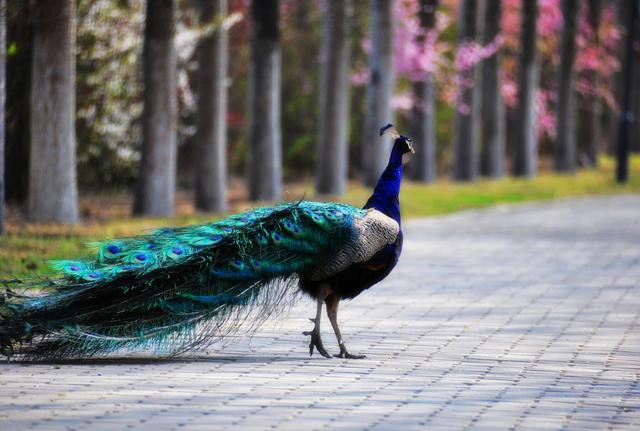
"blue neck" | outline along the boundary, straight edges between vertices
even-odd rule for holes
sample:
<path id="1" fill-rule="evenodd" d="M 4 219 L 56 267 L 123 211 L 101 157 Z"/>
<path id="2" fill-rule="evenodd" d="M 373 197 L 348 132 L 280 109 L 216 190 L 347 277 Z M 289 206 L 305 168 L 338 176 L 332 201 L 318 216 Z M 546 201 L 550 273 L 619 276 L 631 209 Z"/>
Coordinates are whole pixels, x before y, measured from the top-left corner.
<path id="1" fill-rule="evenodd" d="M 402 179 L 402 154 L 400 148 L 394 144 L 388 164 L 378 181 L 373 193 L 363 208 L 373 208 L 392 218 L 400 224 L 401 220 L 399 202 L 398 198 Z"/>

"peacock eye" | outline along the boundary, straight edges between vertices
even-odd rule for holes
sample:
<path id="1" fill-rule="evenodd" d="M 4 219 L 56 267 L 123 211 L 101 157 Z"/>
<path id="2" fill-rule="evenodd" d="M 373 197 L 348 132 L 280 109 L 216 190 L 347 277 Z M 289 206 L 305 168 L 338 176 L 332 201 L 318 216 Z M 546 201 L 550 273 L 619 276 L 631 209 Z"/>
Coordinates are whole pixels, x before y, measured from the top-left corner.
<path id="1" fill-rule="evenodd" d="M 108 252 L 112 254 L 116 254 L 120 252 L 120 248 L 116 245 L 112 244 L 107 247 Z"/>

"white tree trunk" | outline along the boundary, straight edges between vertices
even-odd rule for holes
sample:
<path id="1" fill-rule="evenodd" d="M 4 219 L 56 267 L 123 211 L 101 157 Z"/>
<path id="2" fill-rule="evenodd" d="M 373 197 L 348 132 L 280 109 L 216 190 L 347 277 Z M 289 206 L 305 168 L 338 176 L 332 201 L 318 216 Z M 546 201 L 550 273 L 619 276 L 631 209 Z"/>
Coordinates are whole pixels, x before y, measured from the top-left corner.
<path id="1" fill-rule="evenodd" d="M 389 137 L 379 138 L 378 133 L 380 128 L 393 120 L 392 103 L 395 81 L 393 59 L 393 13 L 391 0 L 370 0 L 371 12 L 371 51 L 369 55 L 369 81 L 367 89 L 367 110 L 365 122 L 364 139 L 362 151 L 362 164 L 365 185 L 371 186 L 375 184 L 387 164 L 392 144 Z"/>
<path id="2" fill-rule="evenodd" d="M 174 212 L 177 139 L 176 132 L 177 112 L 176 77 L 176 58 L 174 44 L 174 0 L 148 0 L 143 52 L 144 70 L 144 105 L 143 120 L 142 155 L 138 188 L 133 213 L 154 216 L 171 216 Z"/>
<path id="3" fill-rule="evenodd" d="M 29 219 L 36 221 L 51 221 L 67 223 L 75 223 L 78 217 L 76 173 L 75 108 L 75 0 L 49 0 L 35 3 L 30 132 L 31 142 L 28 209 Z"/>
<path id="4" fill-rule="evenodd" d="M 200 57 L 199 68 L 197 75 L 198 85 L 197 125 L 196 142 L 197 149 L 195 165 L 196 207 L 203 210 L 223 211 L 227 208 L 226 131 L 227 89 L 226 85 L 228 57 L 228 31 L 221 23 L 227 13 L 227 0 L 200 0 L 202 22 L 209 24 L 214 20 L 220 24 L 213 33 L 201 41 L 199 48 Z"/>
<path id="5" fill-rule="evenodd" d="M 253 28 L 250 88 L 249 142 L 251 154 L 250 167 L 250 199 L 255 200 L 276 200 L 281 197 L 282 167 L 280 118 L 281 102 L 280 64 L 281 60 L 279 36 L 279 0 L 252 0 L 251 11 Z"/>
<path id="6" fill-rule="evenodd" d="M 351 40 L 351 22 L 353 5 L 351 0 L 328 0 L 325 14 L 321 54 L 320 113 L 318 128 L 318 145 L 317 182 L 316 186 L 318 193 L 338 195 L 345 193 L 348 170 L 348 138 L 350 85 L 349 80 Z"/>

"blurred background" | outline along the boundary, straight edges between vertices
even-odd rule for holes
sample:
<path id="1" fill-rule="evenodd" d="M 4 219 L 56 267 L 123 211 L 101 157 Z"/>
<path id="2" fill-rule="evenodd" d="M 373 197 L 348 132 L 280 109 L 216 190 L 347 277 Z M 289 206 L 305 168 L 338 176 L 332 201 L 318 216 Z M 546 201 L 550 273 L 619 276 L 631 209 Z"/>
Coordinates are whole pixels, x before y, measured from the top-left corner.
<path id="1" fill-rule="evenodd" d="M 158 223 L 185 223 L 211 219 L 211 213 L 243 209 L 256 203 L 305 198 L 337 199 L 361 205 L 385 165 L 391 143 L 377 137 L 379 127 L 390 122 L 413 139 L 418 153 L 404 171 L 409 181 L 401 198 L 406 215 L 436 214 L 497 203 L 585 194 L 639 191 L 640 160 L 628 154 L 640 150 L 640 101 L 640 36 L 636 0 L 252 0 L 2 0 L 2 74 L 4 105 L 4 145 L 0 147 L 0 201 L 7 202 L 0 226 L 6 233 L 0 252 L 0 268 L 20 272 L 33 265 L 32 258 L 81 251 L 77 245 L 94 236 L 131 234 Z M 73 239 L 53 244 L 59 236 Z"/>

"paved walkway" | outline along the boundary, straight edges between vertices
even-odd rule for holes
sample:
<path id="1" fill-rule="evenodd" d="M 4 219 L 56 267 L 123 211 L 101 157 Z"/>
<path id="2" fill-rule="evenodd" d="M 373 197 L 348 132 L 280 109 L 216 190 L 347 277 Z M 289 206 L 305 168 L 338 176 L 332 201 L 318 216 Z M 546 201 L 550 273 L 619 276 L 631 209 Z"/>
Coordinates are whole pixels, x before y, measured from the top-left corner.
<path id="1" fill-rule="evenodd" d="M 588 429 L 640 429 L 640 195 L 563 201 L 492 209 L 406 223 L 405 255 L 390 278 L 341 308 L 340 318 L 352 351 L 367 353 L 368 359 L 353 361 L 306 356 L 307 340 L 300 332 L 309 328 L 314 305 L 305 299 L 284 319 L 264 329 L 250 341 L 242 340 L 223 351 L 210 351 L 206 356 L 161 362 L 145 356 L 58 364 L 0 364 L 0 430 L 46 429 L 91 430 L 152 429 L 218 430 L 231 428 L 245 430 L 287 429 L 307 431 L 329 429 L 405 430 Z M 324 325 L 325 345 L 337 351 L 329 325 Z"/>

